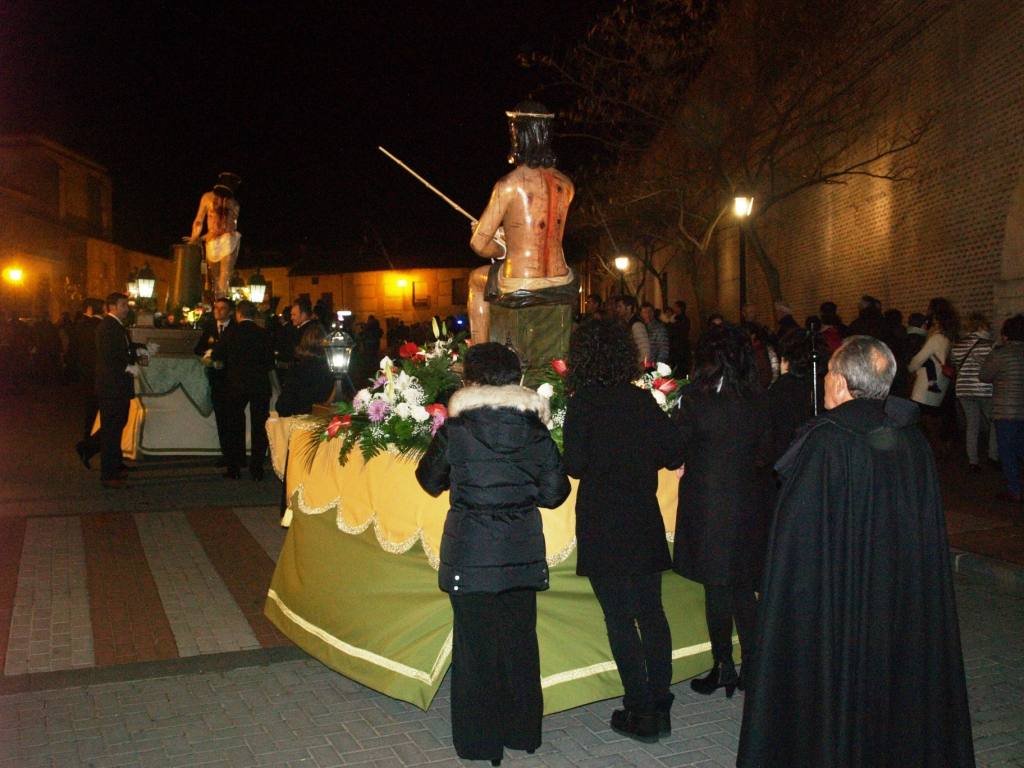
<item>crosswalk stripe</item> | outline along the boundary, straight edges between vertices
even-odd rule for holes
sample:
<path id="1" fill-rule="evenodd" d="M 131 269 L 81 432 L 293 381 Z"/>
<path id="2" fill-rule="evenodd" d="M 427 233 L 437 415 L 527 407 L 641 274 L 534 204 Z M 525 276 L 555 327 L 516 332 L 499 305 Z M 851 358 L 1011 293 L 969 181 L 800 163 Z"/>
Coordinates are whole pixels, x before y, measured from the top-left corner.
<path id="1" fill-rule="evenodd" d="M 263 607 L 275 564 L 237 516 L 230 509 L 190 510 L 186 516 L 211 562 L 239 607 L 262 646 L 271 647 L 289 643 L 263 614 Z"/>
<path id="2" fill-rule="evenodd" d="M 181 656 L 185 656 L 259 648 L 260 644 L 245 617 L 218 573 L 182 512 L 163 513 L 135 513 L 134 517 L 145 553 Z"/>
<path id="3" fill-rule="evenodd" d="M 178 658 L 178 650 L 153 577 L 150 572 L 137 528 L 131 516 L 116 512 L 83 516 L 81 520 L 88 579 L 88 590 L 93 633 L 95 663 L 99 666 L 174 658 Z"/>
<path id="4" fill-rule="evenodd" d="M 84 547 L 79 516 L 27 519 L 14 601 L 4 670 L 5 676 L 95 666 L 88 595 Z"/>
<path id="5" fill-rule="evenodd" d="M 7 518 L 0 525 L 0 669 L 5 664 L 17 585 L 18 573 L 27 522 L 24 518 Z"/>

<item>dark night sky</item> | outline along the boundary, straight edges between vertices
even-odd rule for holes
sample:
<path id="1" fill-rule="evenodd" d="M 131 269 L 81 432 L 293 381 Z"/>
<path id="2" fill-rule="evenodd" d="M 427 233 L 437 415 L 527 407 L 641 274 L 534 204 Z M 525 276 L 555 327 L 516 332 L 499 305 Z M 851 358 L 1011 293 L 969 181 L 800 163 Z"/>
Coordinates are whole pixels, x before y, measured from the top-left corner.
<path id="1" fill-rule="evenodd" d="M 40 132 L 106 165 L 114 180 L 115 239 L 123 244 L 162 254 L 188 230 L 199 198 L 223 169 L 242 175 L 240 230 L 245 248 L 286 250 L 300 243 L 330 248 L 358 239 L 363 231 L 376 231 L 391 250 L 471 258 L 467 245 L 468 225 L 375 150 L 382 143 L 474 213 L 481 211 L 494 180 L 506 170 L 507 130 L 503 113 L 537 86 L 538 73 L 517 67 L 516 55 L 534 50 L 557 52 L 579 38 L 612 0 L 455 2 L 206 3 L 53 3 L 7 0 L 0 9 L 0 133 Z M 572 172 L 571 148 L 560 147 L 566 169 Z"/>

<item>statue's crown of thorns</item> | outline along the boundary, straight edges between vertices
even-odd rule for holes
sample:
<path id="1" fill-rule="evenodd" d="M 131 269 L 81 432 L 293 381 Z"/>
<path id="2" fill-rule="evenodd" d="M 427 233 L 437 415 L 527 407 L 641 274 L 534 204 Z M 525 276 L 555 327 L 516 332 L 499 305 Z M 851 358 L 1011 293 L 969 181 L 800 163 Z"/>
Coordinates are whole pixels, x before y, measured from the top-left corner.
<path id="1" fill-rule="evenodd" d="M 519 111 L 506 111 L 506 116 L 512 119 L 524 117 L 544 119 L 552 119 L 555 117 L 554 113 L 525 112 Z"/>

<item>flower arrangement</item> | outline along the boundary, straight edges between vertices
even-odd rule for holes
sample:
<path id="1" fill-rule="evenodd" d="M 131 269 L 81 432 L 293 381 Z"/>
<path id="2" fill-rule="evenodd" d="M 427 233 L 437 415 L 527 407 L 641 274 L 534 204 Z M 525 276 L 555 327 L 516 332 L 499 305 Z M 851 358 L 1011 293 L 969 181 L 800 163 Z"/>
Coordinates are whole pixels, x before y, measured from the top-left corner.
<path id="1" fill-rule="evenodd" d="M 434 322 L 435 341 L 422 348 L 411 342 L 402 345 L 398 351 L 398 361 L 385 356 L 369 386 L 356 392 L 351 403 L 341 402 L 319 432 L 319 442 L 340 438 L 339 463 L 344 466 L 352 449 L 358 444 L 363 457 L 367 460 L 384 451 L 395 449 L 401 453 L 417 455 L 425 451 L 434 435 L 447 418 L 447 407 L 439 401 L 461 384 L 458 363 L 465 349 L 464 334 L 452 337 Z"/>
<path id="2" fill-rule="evenodd" d="M 551 360 L 551 367 L 543 376 L 543 381 L 537 388 L 538 394 L 549 400 L 551 416 L 548 426 L 552 436 L 561 451 L 563 447 L 563 426 L 569 395 L 566 388 L 568 369 L 567 363 L 561 359 Z M 670 366 L 659 362 L 656 366 L 645 371 L 643 375 L 633 383 L 640 388 L 650 392 L 660 407 L 667 413 L 677 406 L 682 388 L 689 380 L 673 378 Z"/>

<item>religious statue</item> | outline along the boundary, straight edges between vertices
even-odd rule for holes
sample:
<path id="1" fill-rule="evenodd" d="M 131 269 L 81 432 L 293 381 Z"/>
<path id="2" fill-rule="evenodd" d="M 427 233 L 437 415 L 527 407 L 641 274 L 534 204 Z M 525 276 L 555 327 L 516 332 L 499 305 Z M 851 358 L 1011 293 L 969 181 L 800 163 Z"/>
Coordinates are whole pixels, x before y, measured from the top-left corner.
<path id="1" fill-rule="evenodd" d="M 574 194 L 573 182 L 555 167 L 556 160 L 551 147 L 551 126 L 554 116 L 541 103 L 527 101 L 519 104 L 514 111 L 507 112 L 511 137 L 510 163 L 517 167 L 495 183 L 487 208 L 473 226 L 470 246 L 478 255 L 492 260 L 492 265 L 474 270 L 469 281 L 469 311 L 472 341 L 476 343 L 491 340 L 507 343 L 509 334 L 496 333 L 492 325 L 493 306 L 514 309 L 543 306 L 573 307 L 578 301 L 577 281 L 564 256 L 562 243 L 567 213 Z"/>
<path id="2" fill-rule="evenodd" d="M 220 174 L 212 190 L 203 194 L 192 228 L 192 232 L 188 242 L 192 244 L 199 242 L 205 221 L 206 233 L 203 238 L 209 286 L 214 298 L 230 296 L 230 281 L 238 255 L 241 234 L 236 230 L 240 207 L 235 195 L 241 180 L 235 173 L 225 172 Z"/>

